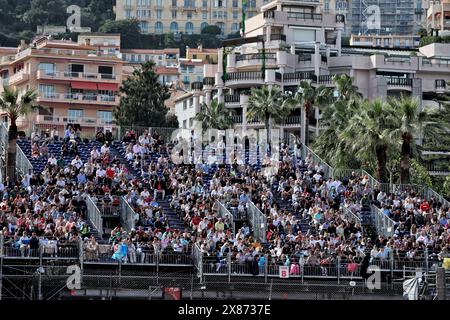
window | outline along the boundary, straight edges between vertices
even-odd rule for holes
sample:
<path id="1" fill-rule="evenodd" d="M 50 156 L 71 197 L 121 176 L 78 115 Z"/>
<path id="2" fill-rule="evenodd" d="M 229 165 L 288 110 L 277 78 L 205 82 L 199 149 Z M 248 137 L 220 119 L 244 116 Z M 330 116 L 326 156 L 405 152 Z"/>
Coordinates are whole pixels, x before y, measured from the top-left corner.
<path id="1" fill-rule="evenodd" d="M 217 19 L 217 11 L 213 11 L 213 18 L 216 19 Z"/>
<path id="2" fill-rule="evenodd" d="M 233 8 L 238 8 L 238 0 L 233 0 L 232 4 Z"/>
<path id="3" fill-rule="evenodd" d="M 97 118 L 100 119 L 101 123 L 107 124 L 111 124 L 113 119 L 111 111 L 97 111 Z"/>
<path id="4" fill-rule="evenodd" d="M 178 33 L 178 23 L 176 22 L 172 22 L 170 26 L 170 32 L 174 34 L 177 33 Z"/>
<path id="5" fill-rule="evenodd" d="M 203 0 L 202 2 L 202 6 L 203 8 L 207 8 L 208 6 L 208 0 Z"/>
<path id="6" fill-rule="evenodd" d="M 84 73 L 84 65 L 78 64 L 70 64 L 69 67 L 69 76 L 72 77 L 79 77 L 80 72 L 81 73 Z"/>
<path id="7" fill-rule="evenodd" d="M 162 7 L 162 0 L 156 0 L 156 6 L 158 7 Z"/>
<path id="8" fill-rule="evenodd" d="M 163 24 L 159 21 L 155 23 L 155 32 L 158 33 L 163 33 Z"/>
<path id="9" fill-rule="evenodd" d="M 376 46 L 381 46 L 381 38 L 376 38 Z"/>
<path id="10" fill-rule="evenodd" d="M 186 130 L 187 126 L 187 120 L 183 120 L 183 128 L 185 128 Z"/>
<path id="11" fill-rule="evenodd" d="M 172 10 L 172 18 L 176 18 L 177 16 L 177 10 Z"/>
<path id="12" fill-rule="evenodd" d="M 218 19 L 222 19 L 223 15 L 222 17 L 222 11 L 218 11 L 218 17 L 217 15 Z"/>
<path id="13" fill-rule="evenodd" d="M 238 19 L 238 11 L 233 11 L 233 19 Z"/>
<path id="14" fill-rule="evenodd" d="M 140 21 L 139 24 L 140 29 L 141 33 L 148 33 L 148 22 L 146 21 Z"/>
<path id="15" fill-rule="evenodd" d="M 183 110 L 186 110 L 187 108 L 187 101 L 185 101 L 187 100 L 183 101 Z"/>
<path id="16" fill-rule="evenodd" d="M 156 11 L 157 15 L 157 19 L 162 19 L 162 10 L 161 9 L 157 9 Z"/>
<path id="17" fill-rule="evenodd" d="M 172 0 L 172 7 L 177 7 L 177 0 Z"/>
<path id="18" fill-rule="evenodd" d="M 187 17 L 188 19 L 192 19 L 192 11 L 187 11 Z"/>
<path id="19" fill-rule="evenodd" d="M 192 118 L 190 119 L 189 120 L 189 127 L 192 128 L 193 127 L 193 123 L 194 119 Z"/>
<path id="20" fill-rule="evenodd" d="M 389 42 L 390 39 L 389 38 L 385 38 L 384 41 L 384 46 L 389 46 L 390 44 L 390 40 Z"/>
<path id="21" fill-rule="evenodd" d="M 205 20 L 207 19 L 207 14 L 208 12 L 207 11 L 203 11 L 202 14 L 202 19 Z"/>
<path id="22" fill-rule="evenodd" d="M 79 119 L 84 117 L 84 110 L 80 109 L 69 109 L 68 111 L 68 115 L 69 121 L 77 121 Z"/>
<path id="23" fill-rule="evenodd" d="M 239 26 L 238 23 L 233 23 L 232 26 L 232 31 L 233 33 L 238 31 L 239 30 Z"/>
<path id="24" fill-rule="evenodd" d="M 208 26 L 208 23 L 204 22 L 202 23 L 201 24 L 201 30 L 205 29 L 204 28 Z"/>
<path id="25" fill-rule="evenodd" d="M 98 69 L 98 73 L 101 74 L 101 78 L 104 79 L 113 79 L 113 67 L 111 66 L 99 66 Z"/>
<path id="26" fill-rule="evenodd" d="M 39 93 L 44 97 L 49 98 L 55 97 L 54 85 L 48 85 L 40 84 L 38 88 Z"/>
<path id="27" fill-rule="evenodd" d="M 193 98 L 190 98 L 189 103 L 189 107 L 192 108 L 193 106 Z"/>
<path id="28" fill-rule="evenodd" d="M 185 32 L 188 34 L 193 34 L 193 23 L 191 22 L 187 22 L 185 26 Z"/>
<path id="29" fill-rule="evenodd" d="M 324 5 L 324 11 L 327 12 L 329 11 L 329 0 L 325 0 Z"/>
<path id="30" fill-rule="evenodd" d="M 126 19 L 130 19 L 131 17 L 131 10 L 125 10 L 125 17 Z"/>
<path id="31" fill-rule="evenodd" d="M 131 6 L 131 0 L 125 0 L 125 6 Z"/>
<path id="32" fill-rule="evenodd" d="M 47 75 L 54 75 L 55 71 L 55 65 L 52 63 L 40 63 L 38 68 L 43 72 Z"/>
<path id="33" fill-rule="evenodd" d="M 221 34 L 224 34 L 225 26 L 226 25 L 222 22 L 217 22 L 216 25 L 220 28 L 221 32 Z"/>

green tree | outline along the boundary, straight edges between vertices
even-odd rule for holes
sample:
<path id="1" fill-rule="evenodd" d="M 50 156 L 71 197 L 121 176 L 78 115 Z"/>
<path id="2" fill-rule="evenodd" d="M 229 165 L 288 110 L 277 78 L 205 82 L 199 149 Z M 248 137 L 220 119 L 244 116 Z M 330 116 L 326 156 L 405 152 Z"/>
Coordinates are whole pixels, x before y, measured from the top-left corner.
<path id="1" fill-rule="evenodd" d="M 342 133 L 338 135 L 339 139 L 343 139 L 348 153 L 353 154 L 363 162 L 371 163 L 376 160 L 376 177 L 380 182 L 385 183 L 388 181 L 387 168 L 388 154 L 398 146 L 392 139 L 390 134 L 397 124 L 395 112 L 391 105 L 380 100 L 362 101 L 359 107 L 349 121 L 347 127 Z"/>
<path id="2" fill-rule="evenodd" d="M 166 116 L 166 126 L 170 128 L 178 128 L 179 126 L 179 124 L 178 119 L 176 115 L 171 113 L 168 113 Z"/>
<path id="3" fill-rule="evenodd" d="M 119 21 L 111 20 L 106 20 L 105 22 L 99 29 L 100 32 L 109 33 L 119 33 L 121 36 L 122 47 L 127 48 L 142 48 L 141 36 L 140 32 L 139 21 L 136 19 L 131 19 L 127 20 L 117 20 Z"/>
<path id="4" fill-rule="evenodd" d="M 267 133 L 267 141 L 270 146 L 271 144 L 271 130 L 274 124 L 282 122 L 290 113 L 292 109 L 293 103 L 292 99 L 282 92 L 282 90 L 277 86 L 272 86 L 269 90 L 269 86 L 263 86 L 260 88 L 253 87 L 251 90 L 251 94 L 248 101 L 247 114 L 248 119 L 260 119 L 264 122 Z"/>
<path id="5" fill-rule="evenodd" d="M 215 99 L 211 101 L 210 105 L 209 107 L 206 103 L 202 103 L 200 112 L 196 115 L 195 120 L 202 122 L 202 130 L 205 131 L 210 128 L 213 129 L 225 130 L 231 127 L 233 123 L 231 116 L 231 111 L 226 108 L 224 103 L 220 103 Z"/>
<path id="6" fill-rule="evenodd" d="M 343 74 L 339 75 L 334 75 L 333 77 L 333 81 L 336 88 L 337 94 L 337 99 L 339 100 L 343 100 L 348 101 L 351 99 L 362 98 L 362 94 L 358 91 L 358 87 L 353 84 L 354 80 L 354 78 L 349 76 L 346 74 Z"/>
<path id="7" fill-rule="evenodd" d="M 32 90 L 27 91 L 21 95 L 18 90 L 13 90 L 4 86 L 4 90 L 0 98 L 0 108 L 8 117 L 10 121 L 10 124 L 8 132 L 8 141 L 6 163 L 7 166 L 6 171 L 6 175 L 9 179 L 10 182 L 15 183 L 15 178 L 16 156 L 17 148 L 16 144 L 17 138 L 17 126 L 16 122 L 19 117 L 27 116 L 35 107 L 34 103 L 35 103 L 37 97 L 37 93 Z"/>
<path id="8" fill-rule="evenodd" d="M 411 162 L 411 168 L 410 166 L 411 174 L 410 172 L 411 179 L 411 183 L 421 185 L 426 185 L 426 186 L 431 188 L 432 186 L 432 181 L 427 169 L 419 163 L 416 159 L 412 159 Z"/>
<path id="9" fill-rule="evenodd" d="M 221 34 L 222 31 L 221 30 L 218 26 L 214 25 L 208 25 L 201 30 L 201 34 L 217 35 Z"/>
<path id="10" fill-rule="evenodd" d="M 304 114 L 302 126 L 305 133 L 301 139 L 304 139 L 303 143 L 307 145 L 309 144 L 309 119 L 312 109 L 314 105 L 320 108 L 326 104 L 330 102 L 331 97 L 329 89 L 324 86 L 321 86 L 317 88 L 313 87 L 309 82 L 305 81 L 301 81 L 299 85 L 298 89 L 293 98 L 293 103 L 298 104 L 303 106 L 303 110 Z"/>
<path id="11" fill-rule="evenodd" d="M 32 0 L 30 9 L 23 14 L 23 21 L 29 24 L 32 31 L 36 30 L 36 25 L 65 25 L 67 17 L 65 13 L 66 11 L 66 4 L 64 0 Z"/>
<path id="12" fill-rule="evenodd" d="M 167 126 L 166 121 L 166 115 L 169 109 L 164 105 L 164 101 L 170 97 L 169 90 L 167 86 L 161 84 L 158 79 L 158 75 L 154 72 L 155 64 L 152 60 L 142 64 L 142 68 L 136 68 L 133 72 L 131 76 L 124 80 L 120 88 L 121 98 L 120 104 L 114 111 L 114 116 L 117 123 L 123 126 L 132 126 L 163 127 Z"/>
<path id="13" fill-rule="evenodd" d="M 444 184 L 443 182 L 443 187 L 445 194 L 447 198 L 450 198 L 450 175 L 448 175 L 445 179 Z"/>
<path id="14" fill-rule="evenodd" d="M 403 96 L 399 99 L 389 99 L 389 103 L 395 111 L 397 122 L 396 129 L 393 130 L 390 135 L 393 140 L 401 142 L 400 176 L 400 184 L 408 184 L 410 181 L 410 175 L 411 159 L 414 154 L 418 155 L 416 142 L 416 139 L 423 139 L 425 129 L 427 132 L 428 137 L 432 137 L 434 141 L 439 141 L 440 139 L 439 129 L 443 128 L 443 124 L 436 121 L 430 121 L 435 112 L 421 110 L 418 100 L 410 97 Z"/>

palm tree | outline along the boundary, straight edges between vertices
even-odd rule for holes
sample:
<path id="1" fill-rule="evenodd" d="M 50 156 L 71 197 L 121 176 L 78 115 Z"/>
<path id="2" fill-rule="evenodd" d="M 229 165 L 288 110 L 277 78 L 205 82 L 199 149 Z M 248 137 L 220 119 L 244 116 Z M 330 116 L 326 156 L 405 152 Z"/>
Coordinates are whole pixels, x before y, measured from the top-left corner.
<path id="1" fill-rule="evenodd" d="M 392 139 L 401 143 L 400 174 L 400 184 L 408 184 L 410 181 L 410 177 L 411 159 L 413 154 L 417 154 L 417 147 L 415 140 L 423 137 L 426 129 L 427 136 L 438 142 L 442 136 L 440 134 L 440 130 L 444 128 L 444 124 L 439 121 L 431 121 L 432 116 L 436 119 L 436 112 L 427 110 L 422 112 L 420 106 L 418 99 L 403 96 L 399 99 L 389 99 L 389 103 L 396 112 L 397 120 L 397 128 L 390 133 Z"/>
<path id="2" fill-rule="evenodd" d="M 314 150 L 329 163 L 334 167 L 350 168 L 349 167 L 355 168 L 360 167 L 361 163 L 353 155 L 346 152 L 345 140 L 336 140 L 337 133 L 343 132 L 352 117 L 360 106 L 360 99 L 361 95 L 358 91 L 357 87 L 353 85 L 353 78 L 346 75 L 333 75 L 333 81 L 338 95 L 333 99 L 333 103 L 323 110 L 321 117 L 321 121 L 324 127 L 324 129 L 314 143 Z"/>
<path id="3" fill-rule="evenodd" d="M 348 153 L 353 154 L 363 162 L 371 163 L 376 158 L 376 176 L 379 181 L 383 183 L 388 182 L 387 167 L 388 153 L 398 146 L 391 137 L 392 130 L 396 128 L 397 121 L 395 111 L 391 105 L 380 100 L 368 101 L 364 100 L 349 121 L 346 129 L 338 137 L 344 141 Z"/>
<path id="4" fill-rule="evenodd" d="M 20 95 L 18 90 L 13 90 L 4 86 L 4 90 L 0 98 L 0 109 L 6 113 L 10 121 L 10 124 L 8 132 L 8 141 L 6 162 L 7 164 L 7 176 L 10 182 L 15 183 L 16 152 L 17 150 L 16 146 L 17 136 L 17 126 L 16 122 L 19 117 L 26 116 L 33 110 L 35 101 L 37 97 L 37 93 L 35 91 L 31 90 L 26 91 L 23 95 Z"/>
<path id="5" fill-rule="evenodd" d="M 346 74 L 342 74 L 338 75 L 334 75 L 333 77 L 333 81 L 335 86 L 338 93 L 338 100 L 344 100 L 348 101 L 351 99 L 362 98 L 362 94 L 358 91 L 358 87 L 353 84 L 354 78 L 349 76 Z"/>
<path id="6" fill-rule="evenodd" d="M 302 136 L 303 142 L 306 146 L 309 142 L 309 116 L 314 105 L 321 107 L 330 101 L 331 97 L 329 89 L 324 86 L 321 86 L 317 88 L 311 86 L 309 82 L 305 81 L 301 81 L 299 85 L 298 89 L 294 96 L 294 100 L 296 104 L 302 105 L 304 109 L 304 114 L 302 127 L 305 132 Z"/>
<path id="7" fill-rule="evenodd" d="M 215 99 L 211 101 L 209 107 L 206 103 L 202 103 L 200 112 L 195 116 L 195 120 L 202 122 L 202 130 L 205 131 L 209 128 L 223 130 L 230 128 L 233 123 L 232 117 L 231 119 L 232 112 L 226 108 L 224 103 L 220 103 Z"/>
<path id="8" fill-rule="evenodd" d="M 251 90 L 251 94 L 248 101 L 247 118 L 252 119 L 261 118 L 264 122 L 267 134 L 267 142 L 271 147 L 271 129 L 273 126 L 273 122 L 278 123 L 282 122 L 290 113 L 292 108 L 292 99 L 281 91 L 282 90 L 277 86 L 272 86 L 270 89 L 267 85 L 260 88 L 253 87 Z"/>

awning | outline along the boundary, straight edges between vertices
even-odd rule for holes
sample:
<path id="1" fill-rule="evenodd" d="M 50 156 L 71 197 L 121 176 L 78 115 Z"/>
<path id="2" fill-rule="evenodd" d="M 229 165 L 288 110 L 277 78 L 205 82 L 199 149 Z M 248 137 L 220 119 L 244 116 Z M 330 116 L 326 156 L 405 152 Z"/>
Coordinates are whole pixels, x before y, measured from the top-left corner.
<path id="1" fill-rule="evenodd" d="M 118 84 L 114 83 L 98 83 L 97 86 L 98 86 L 98 90 L 111 91 L 118 91 Z"/>
<path id="2" fill-rule="evenodd" d="M 97 85 L 96 83 L 88 82 L 82 82 L 74 81 L 72 82 L 71 83 L 71 87 L 74 89 L 92 90 L 99 90 L 97 89 Z"/>

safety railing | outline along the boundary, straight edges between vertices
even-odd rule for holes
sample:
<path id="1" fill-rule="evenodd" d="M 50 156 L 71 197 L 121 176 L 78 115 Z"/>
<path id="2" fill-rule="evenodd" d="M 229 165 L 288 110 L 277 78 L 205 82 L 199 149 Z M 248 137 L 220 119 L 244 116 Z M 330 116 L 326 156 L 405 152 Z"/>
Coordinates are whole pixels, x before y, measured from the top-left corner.
<path id="1" fill-rule="evenodd" d="M 232 213 L 227 209 L 225 205 L 218 200 L 216 200 L 216 202 L 218 210 L 218 216 L 223 219 L 224 223 L 228 221 L 232 229 L 233 234 L 235 234 L 235 228 L 234 219 Z"/>
<path id="2" fill-rule="evenodd" d="M 362 221 L 360 217 L 359 217 L 349 209 L 347 207 L 343 206 L 341 206 L 341 210 L 345 220 L 359 225 L 362 226 Z"/>
<path id="3" fill-rule="evenodd" d="M 253 202 L 249 201 L 247 203 L 247 215 L 249 223 L 253 231 L 253 237 L 261 242 L 266 242 L 267 226 L 267 220 L 264 214 L 257 208 Z"/>
<path id="4" fill-rule="evenodd" d="M 138 221 L 139 217 L 139 216 L 130 205 L 126 200 L 125 197 L 121 197 L 120 200 L 120 205 L 121 209 L 120 211 L 122 224 L 127 232 L 129 232 L 133 229 L 135 228 L 136 221 Z"/>
<path id="5" fill-rule="evenodd" d="M 381 209 L 373 205 L 371 207 L 373 218 L 373 222 L 378 234 L 383 236 L 385 237 L 389 237 L 393 236 L 394 232 L 394 228 L 395 222 L 383 213 Z"/>
<path id="6" fill-rule="evenodd" d="M 341 179 L 351 177 L 353 173 L 362 178 L 368 179 L 367 180 L 367 182 L 370 186 L 372 190 L 379 188 L 381 184 L 371 175 L 366 171 L 362 169 L 336 169 L 335 168 L 333 177 L 336 178 Z"/>
<path id="7" fill-rule="evenodd" d="M 324 178 L 334 177 L 334 169 L 321 158 L 313 151 L 305 145 L 303 143 L 301 146 L 301 155 L 303 160 L 307 158 L 309 156 L 312 160 L 313 164 L 320 166 L 323 171 L 324 175 Z"/>
<path id="8" fill-rule="evenodd" d="M 39 239 L 37 248 L 31 248 L 29 241 L 25 242 L 14 241 L 12 238 L 5 238 L 0 235 L 1 253 L 2 257 L 10 259 L 56 259 L 60 260 L 69 259 L 78 259 L 80 255 L 79 248 L 79 241 L 62 241 Z"/>
<path id="9" fill-rule="evenodd" d="M 102 237 L 103 234 L 103 221 L 101 213 L 99 209 L 96 204 L 90 196 L 86 196 L 87 210 L 87 214 L 88 218 Z"/>
<path id="10" fill-rule="evenodd" d="M 22 175 L 24 175 L 31 171 L 32 172 L 33 171 L 33 167 L 31 163 L 20 147 L 17 144 L 16 159 L 16 168 L 18 172 Z"/>
<path id="11" fill-rule="evenodd" d="M 193 264 L 197 271 L 197 275 L 200 277 L 202 277 L 203 271 L 203 255 L 199 246 L 198 243 L 192 246 L 192 258 Z"/>

